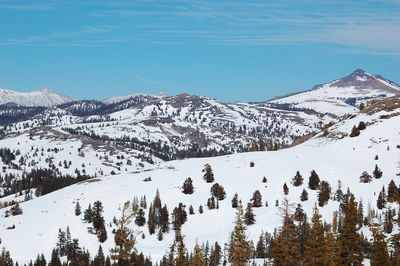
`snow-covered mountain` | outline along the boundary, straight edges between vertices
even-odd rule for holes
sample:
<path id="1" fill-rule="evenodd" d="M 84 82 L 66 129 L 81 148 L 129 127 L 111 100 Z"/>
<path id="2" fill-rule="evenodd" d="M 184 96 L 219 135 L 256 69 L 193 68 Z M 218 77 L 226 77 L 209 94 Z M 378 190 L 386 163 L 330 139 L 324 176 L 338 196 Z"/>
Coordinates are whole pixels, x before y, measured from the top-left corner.
<path id="1" fill-rule="evenodd" d="M 231 205 L 231 200 L 236 192 L 245 205 L 256 190 L 261 191 L 263 206 L 254 209 L 256 220 L 255 224 L 248 226 L 248 237 L 256 243 L 261 232 L 271 232 L 282 223 L 276 203 L 287 197 L 291 203 L 300 204 L 306 213 L 311 214 L 317 200 L 318 190 L 311 190 L 307 187 L 310 171 L 315 170 L 321 179 L 328 182 L 332 189 L 330 199 L 324 206 L 319 208 L 324 221 L 331 223 L 333 212 L 340 208 L 335 194 L 340 179 L 344 193 L 349 188 L 357 200 L 364 203 L 364 216 L 370 219 L 381 216 L 388 207 L 398 210 L 395 203 L 387 203 L 386 208 L 379 210 L 376 204 L 379 192 L 383 186 L 387 187 L 392 178 L 399 186 L 397 176 L 400 172 L 400 96 L 384 100 L 378 100 L 367 105 L 363 111 L 326 128 L 307 141 L 294 147 L 277 151 L 244 153 L 210 158 L 200 158 L 172 161 L 145 168 L 141 170 L 113 175 L 108 175 L 67 187 L 46 195 L 21 203 L 24 214 L 5 218 L 4 213 L 8 208 L 0 209 L 2 218 L 0 224 L 1 246 L 10 250 L 12 257 L 24 264 L 43 251 L 48 259 L 56 243 L 59 228 L 65 231 L 68 225 L 72 236 L 79 239 L 79 243 L 93 254 L 97 252 L 100 243 L 95 235 L 87 231 L 90 224 L 83 222 L 82 215 L 75 217 L 74 208 L 77 201 L 84 209 L 95 201 L 102 200 L 108 240 L 101 244 L 106 255 L 114 245 L 112 230 L 116 227 L 109 222 L 122 214 L 118 209 L 125 201 L 145 195 L 149 203 L 159 189 L 162 203 L 166 205 L 170 213 L 181 201 L 188 208 L 193 205 L 194 215 L 188 215 L 187 221 L 181 228 L 187 248 L 192 250 L 196 242 L 203 243 L 207 241 L 211 244 L 217 241 L 221 246 L 229 241 L 230 233 L 233 229 L 233 223 L 235 212 Z M 33 143 L 32 160 L 42 162 L 51 156 L 46 148 L 49 143 L 65 150 L 64 154 L 56 155 L 55 162 L 67 156 L 72 162 L 72 169 L 83 163 L 94 168 L 103 166 L 99 164 L 94 165 L 96 155 L 80 157 L 68 154 L 68 151 L 77 151 L 78 146 L 67 141 L 58 143 L 44 135 L 31 135 Z M 172 244 L 175 234 L 172 229 L 159 240 L 157 234 L 150 235 L 147 226 L 138 226 L 132 223 L 132 227 L 137 233 L 137 250 L 152 258 L 154 262 L 158 261 Z M 218 202 L 219 209 L 207 209 L 206 204 L 210 194 L 210 187 L 216 183 L 222 185 L 226 192 L 226 198 Z M 22 152 L 11 161 L 18 162 L 23 155 L 22 149 L 27 138 L 22 135 L 12 140 L 2 140 L 3 144 L 8 143 L 9 147 L 20 148 Z M 371 174 L 377 164 L 384 174 L 380 179 L 373 178 L 371 183 L 360 183 L 360 176 L 365 171 Z M 215 179 L 214 183 L 205 183 L 202 171 L 205 164 L 210 164 L 213 170 Z M 182 184 L 188 176 L 193 179 L 194 194 L 182 194 Z M 304 183 L 296 188 L 290 183 L 297 170 L 304 177 Z M 362 121 L 367 127 L 361 130 L 360 136 L 350 137 L 350 131 Z M 308 190 L 308 201 L 299 201 L 303 189 Z M 1 200 L 23 200 L 24 196 L 11 196 Z M 361 229 L 365 236 L 371 236 L 367 226 Z M 6 171 L 13 171 L 9 165 L 1 161 L 0 166 L 5 166 Z M 285 183 L 290 187 L 286 196 L 282 188 Z M 201 215 L 198 210 L 201 204 L 205 210 Z M 394 232 L 398 232 L 396 222 Z M 145 209 L 147 219 L 148 209 Z M 264 184 L 263 177 L 267 180 Z"/>
<path id="2" fill-rule="evenodd" d="M 324 84 L 315 86 L 312 90 L 285 96 L 278 97 L 269 101 L 269 103 L 284 105 L 290 108 L 310 109 L 320 113 L 328 113 L 336 115 L 342 115 L 355 112 L 360 103 L 373 99 L 390 97 L 394 95 L 400 94 L 400 85 L 375 74 L 370 74 L 360 69 L 358 69 L 346 77 Z"/>
<path id="3" fill-rule="evenodd" d="M 76 101 L 77 100 L 69 96 L 60 94 L 53 91 L 47 88 L 42 88 L 31 92 L 17 92 L 10 90 L 4 89 L 0 89 L 0 105 L 13 106 L 43 106 L 47 107 L 61 104 L 69 102 Z"/>

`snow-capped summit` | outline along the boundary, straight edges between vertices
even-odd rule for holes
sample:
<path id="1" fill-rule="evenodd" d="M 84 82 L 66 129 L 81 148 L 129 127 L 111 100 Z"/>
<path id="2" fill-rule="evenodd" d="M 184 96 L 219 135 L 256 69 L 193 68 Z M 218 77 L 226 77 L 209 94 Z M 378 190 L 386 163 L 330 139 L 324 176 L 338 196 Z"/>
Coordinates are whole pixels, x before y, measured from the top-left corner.
<path id="1" fill-rule="evenodd" d="M 271 100 L 270 103 L 281 105 L 287 105 L 292 108 L 303 109 L 308 109 L 316 111 L 320 113 L 327 113 L 339 115 L 355 112 L 360 103 L 371 99 L 391 97 L 400 93 L 400 85 L 384 78 L 378 75 L 368 73 L 361 69 L 357 69 L 349 75 L 345 77 L 332 82 L 319 85 L 316 85 L 312 90 L 280 97 Z"/>
<path id="2" fill-rule="evenodd" d="M 74 101 L 77 100 L 69 96 L 60 94 L 55 92 L 48 88 L 41 88 L 31 92 L 18 92 L 6 89 L 0 89 L 0 105 L 15 106 L 46 106 L 46 107 Z"/>

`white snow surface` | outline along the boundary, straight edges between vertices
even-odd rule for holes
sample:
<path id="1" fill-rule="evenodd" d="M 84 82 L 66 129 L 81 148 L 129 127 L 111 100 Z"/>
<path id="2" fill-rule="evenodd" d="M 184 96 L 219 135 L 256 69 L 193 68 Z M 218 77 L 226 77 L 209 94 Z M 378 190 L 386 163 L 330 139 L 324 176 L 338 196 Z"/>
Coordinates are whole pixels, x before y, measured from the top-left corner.
<path id="1" fill-rule="evenodd" d="M 380 112 L 371 116 L 361 114 L 351 119 L 344 120 L 328 129 L 332 137 L 323 137 L 321 133 L 304 143 L 292 148 L 270 152 L 253 152 L 210 158 L 202 158 L 172 161 L 160 164 L 155 168 L 138 172 L 129 172 L 111 176 L 105 176 L 91 182 L 83 182 L 22 203 L 23 215 L 4 218 L 5 209 L 1 209 L 0 233 L 2 241 L 1 246 L 10 250 L 12 257 L 21 263 L 25 263 L 43 252 L 48 259 L 57 241 L 58 228 L 65 230 L 68 225 L 73 238 L 78 238 L 81 245 L 88 249 L 93 256 L 97 251 L 99 244 L 96 236 L 87 232 L 88 225 L 82 221 L 83 214 L 77 218 L 74 213 L 74 205 L 78 200 L 83 210 L 91 203 L 100 199 L 104 207 L 104 215 L 107 226 L 108 240 L 101 245 L 106 253 L 114 246 L 112 229 L 109 225 L 114 217 L 120 217 L 119 207 L 126 201 L 145 195 L 150 205 L 158 189 L 163 203 L 167 204 L 170 213 L 181 202 L 187 206 L 187 212 L 190 205 L 194 207 L 195 215 L 188 215 L 188 220 L 181 228 L 187 248 L 192 249 L 196 242 L 226 243 L 233 228 L 235 211 L 231 206 L 231 200 L 236 192 L 246 206 L 255 190 L 260 190 L 263 198 L 264 206 L 253 210 L 256 215 L 256 223 L 248 227 L 247 236 L 256 243 L 261 231 L 271 232 L 282 223 L 275 202 L 280 201 L 285 197 L 282 187 L 285 181 L 289 187 L 288 200 L 293 203 L 301 203 L 306 213 L 310 214 L 317 200 L 317 191 L 308 189 L 308 178 L 311 170 L 315 169 L 320 178 L 329 182 L 334 193 L 337 187 L 337 181 L 341 180 L 344 193 L 348 186 L 357 199 L 363 201 L 365 211 L 367 208 L 376 209 L 376 199 L 381 188 L 389 183 L 400 171 L 400 149 L 396 148 L 400 141 L 400 115 L 386 119 L 378 118 L 383 114 L 396 113 L 392 112 Z M 164 255 L 174 238 L 173 230 L 165 234 L 163 241 L 158 241 L 156 235 L 149 235 L 147 226 L 140 227 L 132 225 L 138 234 L 136 248 L 156 261 Z M 205 205 L 210 195 L 210 187 L 215 183 L 222 185 L 227 193 L 225 200 L 219 202 L 219 209 L 209 211 Z M 362 172 L 367 170 L 371 175 L 376 163 L 382 169 L 383 177 L 366 184 L 360 183 L 359 178 Z M 324 207 L 319 208 L 324 220 L 331 223 L 333 211 L 338 210 L 339 203 L 331 200 Z M 205 163 L 211 164 L 215 177 L 214 183 L 207 183 L 203 180 L 201 172 Z M 360 121 L 370 123 L 360 136 L 353 138 L 347 136 L 354 125 L 358 125 Z M 193 179 L 195 190 L 192 195 L 185 195 L 180 191 L 184 180 L 189 177 Z M 303 185 L 295 188 L 290 182 L 296 171 L 300 171 L 304 179 Z M 309 201 L 300 202 L 300 194 L 304 188 L 309 192 Z M 199 205 L 204 205 L 204 214 L 198 214 Z M 77 161 L 82 162 L 82 158 L 72 158 L 74 165 Z M 145 177 L 151 177 L 151 182 L 142 182 Z M 12 231 L 5 228 L 13 225 L 17 226 Z M 261 183 L 264 176 L 268 179 L 268 183 Z M 250 162 L 256 163 L 254 168 L 249 167 Z M 368 229 L 362 228 L 363 232 L 368 236 Z M 140 237 L 141 233 L 145 234 L 145 240 Z M 374 160 L 376 154 L 380 160 Z M 266 200 L 269 206 L 265 207 Z"/>

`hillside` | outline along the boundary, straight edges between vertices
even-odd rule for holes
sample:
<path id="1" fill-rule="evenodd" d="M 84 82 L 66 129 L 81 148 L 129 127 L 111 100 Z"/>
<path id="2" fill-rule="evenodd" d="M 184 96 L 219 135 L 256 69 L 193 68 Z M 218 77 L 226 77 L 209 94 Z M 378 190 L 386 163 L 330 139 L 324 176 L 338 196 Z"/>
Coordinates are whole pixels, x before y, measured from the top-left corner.
<path id="1" fill-rule="evenodd" d="M 311 214 L 317 198 L 317 190 L 310 190 L 307 185 L 310 171 L 315 170 L 321 179 L 327 181 L 333 190 L 327 205 L 319 208 L 324 221 L 332 222 L 332 213 L 339 209 L 339 202 L 334 200 L 334 194 L 340 179 L 343 191 L 349 188 L 357 200 L 362 200 L 366 216 L 374 212 L 379 216 L 387 209 L 378 210 L 376 204 L 379 191 L 400 173 L 400 132 L 399 123 L 400 97 L 393 97 L 380 103 L 374 112 L 366 112 L 347 117 L 303 143 L 292 148 L 267 152 L 252 152 L 209 158 L 200 158 L 171 161 L 135 172 L 130 171 L 116 175 L 108 175 L 67 187 L 49 194 L 21 203 L 24 214 L 12 217 L 2 218 L 0 227 L 1 245 L 10 250 L 12 257 L 21 262 L 26 262 L 43 251 L 48 258 L 56 243 L 59 228 L 65 230 L 68 225 L 73 238 L 79 238 L 79 243 L 93 254 L 97 252 L 99 244 L 97 237 L 87 231 L 88 224 L 74 214 L 75 203 L 79 202 L 83 210 L 90 204 L 99 199 L 103 202 L 108 240 L 102 245 L 106 254 L 114 244 L 111 223 L 114 217 L 120 217 L 119 209 L 125 201 L 145 195 L 149 205 L 159 189 L 162 204 L 166 204 L 170 213 L 181 201 L 186 207 L 186 211 L 191 204 L 194 208 L 195 215 L 188 215 L 188 220 L 182 227 L 182 233 L 188 248 L 192 249 L 196 241 L 202 243 L 207 241 L 211 244 L 217 241 L 222 245 L 229 241 L 229 235 L 232 230 L 235 211 L 231 206 L 231 200 L 236 192 L 246 206 L 255 190 L 259 190 L 262 195 L 263 207 L 253 209 L 256 216 L 256 223 L 248 227 L 248 237 L 256 243 L 261 231 L 272 233 L 282 223 L 275 202 L 280 202 L 286 197 L 293 203 L 300 203 L 306 213 Z M 158 241 L 156 234 L 150 235 L 147 226 L 140 227 L 133 225 L 138 234 L 137 249 L 157 262 L 173 242 L 174 230 L 165 235 L 162 241 Z M 216 183 L 222 185 L 226 192 L 226 199 L 219 201 L 219 209 L 208 210 L 206 204 L 210 195 L 210 187 Z M 364 170 L 372 175 L 376 163 L 383 172 L 381 179 L 373 179 L 371 183 L 360 183 L 360 176 Z M 212 183 L 206 183 L 203 179 L 202 169 L 206 163 L 211 165 L 216 180 Z M 186 195 L 181 192 L 183 183 L 187 177 L 193 178 L 194 194 Z M 296 188 L 290 183 L 297 170 L 304 178 L 304 184 Z M 366 129 L 361 130 L 359 136 L 349 137 L 353 127 L 358 125 L 362 120 L 366 125 Z M 91 157 L 71 158 L 73 165 L 84 162 L 87 166 L 92 161 Z M 300 194 L 304 188 L 309 192 L 308 201 L 300 202 Z M 289 194 L 285 196 L 282 187 L 285 182 L 289 188 Z M 371 235 L 365 225 L 362 230 L 366 236 Z M 204 214 L 199 214 L 198 209 L 201 204 L 204 208 Z M 142 181 L 151 176 L 151 182 Z M 6 229 L 14 224 L 16 229 Z M 267 183 L 262 182 L 264 175 L 267 179 Z M 254 162 L 254 167 L 250 167 L 250 162 Z M 16 198 L 9 195 L 8 200 Z M 399 231 L 396 224 L 394 232 Z M 5 209 L 0 211 L 3 217 Z M 267 200 L 269 207 L 264 207 Z M 140 238 L 143 233 L 146 239 Z"/>

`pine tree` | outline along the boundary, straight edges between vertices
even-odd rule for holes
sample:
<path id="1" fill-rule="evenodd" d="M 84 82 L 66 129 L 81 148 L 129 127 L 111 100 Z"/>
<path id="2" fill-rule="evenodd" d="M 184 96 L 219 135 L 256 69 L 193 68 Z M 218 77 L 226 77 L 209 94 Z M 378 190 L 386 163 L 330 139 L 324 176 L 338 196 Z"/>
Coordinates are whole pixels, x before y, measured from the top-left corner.
<path id="1" fill-rule="evenodd" d="M 381 210 L 382 209 L 385 207 L 386 200 L 385 202 L 384 192 L 382 191 L 380 191 L 377 201 L 377 208 Z"/>
<path id="2" fill-rule="evenodd" d="M 104 266 L 105 264 L 105 258 L 103 250 L 101 246 L 102 245 L 100 245 L 97 253 L 92 262 L 91 266 Z"/>
<path id="3" fill-rule="evenodd" d="M 0 255 L 0 265 L 3 266 L 3 265 L 6 266 L 13 266 L 14 264 L 9 251 L 7 250 L 6 250 L 3 246 L 2 251 Z"/>
<path id="4" fill-rule="evenodd" d="M 199 246 L 196 242 L 196 244 L 194 250 L 194 256 L 190 264 L 190 266 L 205 266 L 207 265 L 204 260 L 203 255 L 203 251 Z M 217 263 L 216 265 L 218 265 Z"/>
<path id="5" fill-rule="evenodd" d="M 239 194 L 235 193 L 234 198 L 233 196 L 231 203 L 232 201 L 232 208 L 237 208 L 238 206 L 238 195 Z"/>
<path id="6" fill-rule="evenodd" d="M 335 194 L 336 199 L 338 202 L 342 202 L 344 198 L 344 194 L 342 190 L 342 187 L 341 182 L 342 181 L 338 180 L 338 187 Z"/>
<path id="7" fill-rule="evenodd" d="M 226 192 L 224 190 L 223 186 L 222 186 L 217 183 L 213 185 L 210 190 L 211 195 L 215 197 L 216 199 L 221 200 L 225 199 Z"/>
<path id="8" fill-rule="evenodd" d="M 390 202 L 398 201 L 399 199 L 399 191 L 393 180 L 391 180 L 388 186 L 387 201 Z"/>
<path id="9" fill-rule="evenodd" d="M 166 203 L 164 206 L 161 210 L 161 228 L 164 234 L 165 233 L 169 232 L 169 214 Z"/>
<path id="10" fill-rule="evenodd" d="M 204 173 L 203 177 L 207 183 L 210 183 L 214 181 L 214 176 L 211 166 L 208 164 L 207 164 L 203 167 L 205 168 L 201 171 Z"/>
<path id="11" fill-rule="evenodd" d="M 259 190 L 256 190 L 253 194 L 251 201 L 252 201 L 252 206 L 257 208 L 262 206 L 262 196 Z"/>
<path id="12" fill-rule="evenodd" d="M 372 177 L 365 171 L 364 170 L 360 177 L 360 182 L 363 183 L 370 183 L 372 181 Z"/>
<path id="13" fill-rule="evenodd" d="M 58 249 L 53 249 L 51 257 L 51 262 L 50 260 L 49 266 L 60 266 L 62 265 L 61 262 L 58 251 L 56 250 Z"/>
<path id="14" fill-rule="evenodd" d="M 255 214 L 253 212 L 252 208 L 252 204 L 250 203 L 248 203 L 247 206 L 244 216 L 244 221 L 246 225 L 251 225 L 255 223 Z"/>
<path id="15" fill-rule="evenodd" d="M 324 181 L 323 180 L 320 184 L 318 195 L 318 198 L 319 206 L 322 207 L 329 201 L 331 192 L 331 188 L 328 182 Z"/>
<path id="16" fill-rule="evenodd" d="M 209 264 L 210 265 L 219 265 L 221 260 L 221 248 L 218 243 L 219 242 L 215 242 L 214 246 L 211 251 L 210 253 Z"/>
<path id="17" fill-rule="evenodd" d="M 307 201 L 308 199 L 308 193 L 304 188 L 303 190 L 300 198 L 302 202 L 303 201 Z"/>
<path id="18" fill-rule="evenodd" d="M 81 208 L 79 203 L 77 200 L 75 208 L 75 215 L 78 216 L 81 214 Z"/>
<path id="19" fill-rule="evenodd" d="M 321 219 L 321 215 L 320 215 L 317 207 L 315 206 L 313 213 L 312 222 L 312 226 L 310 227 L 306 243 L 306 247 L 304 256 L 305 260 L 304 265 L 328 265 L 327 257 L 326 256 L 327 252 L 326 247 L 326 238 L 325 240 L 323 225 Z"/>
<path id="20" fill-rule="evenodd" d="M 312 170 L 311 173 L 310 177 L 309 178 L 309 188 L 313 190 L 317 190 L 319 186 L 320 180 L 318 174 L 314 171 L 316 170 Z"/>
<path id="21" fill-rule="evenodd" d="M 290 204 L 288 200 L 285 198 L 280 209 L 280 214 L 283 219 L 283 224 L 279 234 L 272 242 L 270 250 L 270 255 L 275 265 L 299 265 L 301 255 L 300 251 L 300 247 L 297 233 L 293 218 L 292 209 L 294 204 Z"/>
<path id="22" fill-rule="evenodd" d="M 246 228 L 244 224 L 243 217 L 243 207 L 240 201 L 237 210 L 234 230 L 231 235 L 231 241 L 229 245 L 229 262 L 234 266 L 242 266 L 247 265 L 250 259 L 250 243 L 247 239 L 246 232 Z"/>
<path id="23" fill-rule="evenodd" d="M 375 170 L 374 168 L 373 174 L 376 179 L 380 179 L 382 177 L 383 173 L 376 164 L 375 166 Z"/>
<path id="24" fill-rule="evenodd" d="M 284 183 L 283 188 L 284 194 L 287 195 L 288 195 L 289 191 L 289 189 L 286 183 Z"/>
<path id="25" fill-rule="evenodd" d="M 344 220 L 343 228 L 341 234 L 339 238 L 339 254 L 338 263 L 345 265 L 361 265 L 363 258 L 363 253 L 361 243 L 362 240 L 360 234 L 358 233 L 359 227 L 357 227 L 357 208 L 355 200 L 353 195 L 351 195 L 346 210 Z"/>
<path id="26" fill-rule="evenodd" d="M 387 244 L 385 240 L 386 237 L 381 228 L 381 225 L 377 224 L 378 223 L 373 223 L 370 227 L 370 231 L 372 232 L 373 238 L 371 250 L 372 252 L 372 256 L 370 262 L 371 266 L 379 266 L 390 265 L 390 261 L 389 257 Z"/>
<path id="27" fill-rule="evenodd" d="M 260 235 L 259 239 L 256 246 L 256 252 L 255 250 L 256 256 L 256 258 L 265 258 L 266 252 L 265 242 L 263 232 Z"/>
<path id="28" fill-rule="evenodd" d="M 93 219 L 93 214 L 91 204 L 89 203 L 88 207 L 84 212 L 84 220 L 89 223 L 92 223 Z"/>
<path id="29" fill-rule="evenodd" d="M 112 254 L 111 258 L 120 265 L 123 265 L 129 263 L 129 260 L 135 250 L 134 245 L 135 247 L 136 240 L 133 234 L 133 230 L 129 228 L 129 225 L 132 221 L 136 214 L 130 202 L 126 201 L 121 211 L 121 218 L 115 221 L 115 224 L 117 227 L 114 238 L 115 243 L 115 247 L 110 250 Z"/>
<path id="30" fill-rule="evenodd" d="M 141 208 L 140 208 L 137 213 L 135 220 L 135 224 L 139 226 L 143 226 L 146 222 L 145 214 L 143 209 Z"/>
<path id="31" fill-rule="evenodd" d="M 191 178 L 190 177 L 186 179 L 183 185 L 183 193 L 186 194 L 192 194 L 194 191 L 193 182 Z"/>
<path id="32" fill-rule="evenodd" d="M 301 172 L 297 171 L 295 176 L 293 177 L 292 182 L 293 186 L 301 186 L 303 183 L 303 178 L 300 173 Z"/>
<path id="33" fill-rule="evenodd" d="M 187 262 L 186 249 L 183 240 L 183 236 L 179 234 L 177 244 L 177 255 L 174 261 L 174 265 L 179 266 L 186 266 Z"/>
<path id="34" fill-rule="evenodd" d="M 93 213 L 93 225 L 96 230 L 96 234 L 97 233 L 101 226 L 104 225 L 104 219 L 102 215 L 103 211 L 103 207 L 101 201 L 96 201 L 95 203 L 94 201 L 92 213 Z"/>

